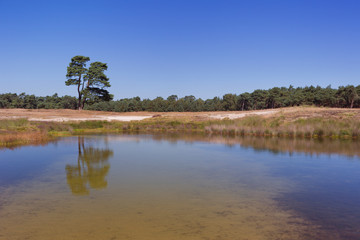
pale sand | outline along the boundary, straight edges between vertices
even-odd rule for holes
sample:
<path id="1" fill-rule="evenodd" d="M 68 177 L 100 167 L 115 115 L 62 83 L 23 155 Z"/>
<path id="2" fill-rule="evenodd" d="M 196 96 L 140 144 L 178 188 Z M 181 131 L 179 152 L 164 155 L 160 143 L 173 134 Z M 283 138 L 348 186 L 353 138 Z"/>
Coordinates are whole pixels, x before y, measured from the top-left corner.
<path id="1" fill-rule="evenodd" d="M 237 113 L 221 114 L 217 114 L 209 115 L 210 118 L 221 119 L 229 118 L 230 119 L 236 119 L 241 118 L 252 115 L 266 115 L 273 114 L 278 112 L 278 110 L 269 110 L 265 111 L 251 111 L 243 113 Z"/>
<path id="2" fill-rule="evenodd" d="M 60 110 L 47 110 L 41 109 L 37 110 L 15 109 L 0 109 L 0 119 L 4 119 L 9 120 L 14 119 L 25 118 L 31 121 L 59 122 L 78 121 L 122 121 L 126 122 L 131 121 L 139 121 L 157 116 L 159 117 L 176 118 L 182 118 L 198 120 L 221 119 L 227 118 L 234 119 L 242 118 L 251 115 L 270 115 L 278 112 L 281 110 L 266 110 L 244 111 L 240 112 L 236 111 L 231 112 L 227 111 L 211 112 L 128 112 L 124 113 L 112 112 L 94 111 Z"/>
<path id="3" fill-rule="evenodd" d="M 73 118 L 67 117 L 60 117 L 40 118 L 28 118 L 29 121 L 38 121 L 55 122 L 59 122 L 78 121 L 126 121 L 124 122 L 133 121 L 138 121 L 142 120 L 153 117 L 151 116 L 97 116 L 95 117 L 76 118 L 72 117 Z"/>
<path id="4" fill-rule="evenodd" d="M 263 110 L 239 111 L 188 112 L 121 112 L 89 111 L 85 110 L 81 111 L 76 110 L 54 109 L 36 109 L 32 110 L 24 109 L 0 109 L 0 120 L 9 120 L 21 118 L 25 118 L 31 121 L 41 121 L 58 122 L 95 120 L 106 121 L 139 121 L 154 117 L 161 117 L 178 120 L 179 119 L 199 121 L 205 121 L 213 119 L 237 119 L 253 115 L 269 117 L 280 114 L 291 120 L 300 118 L 319 117 L 331 119 L 341 119 L 345 117 L 347 118 L 360 119 L 360 109 L 318 108 L 320 107 L 290 107 L 288 108 L 283 108 Z"/>

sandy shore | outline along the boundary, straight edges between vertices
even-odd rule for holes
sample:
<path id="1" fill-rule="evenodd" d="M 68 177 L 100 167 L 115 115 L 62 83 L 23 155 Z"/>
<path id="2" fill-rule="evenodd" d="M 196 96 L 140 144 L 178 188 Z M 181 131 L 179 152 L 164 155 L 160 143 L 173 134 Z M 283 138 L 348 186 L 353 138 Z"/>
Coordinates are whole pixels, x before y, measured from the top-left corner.
<path id="1" fill-rule="evenodd" d="M 214 113 L 216 114 L 209 115 L 210 118 L 221 119 L 229 118 L 230 119 L 236 119 L 245 117 L 251 115 L 270 115 L 274 114 L 278 112 L 278 110 L 260 110 L 258 111 L 247 111 L 240 113 L 236 113 L 218 114 Z"/>
<path id="2" fill-rule="evenodd" d="M 200 120 L 213 119 L 222 119 L 226 118 L 233 119 L 241 118 L 250 115 L 269 115 L 277 113 L 280 110 L 270 110 L 248 111 L 238 112 L 240 111 L 228 112 L 171 112 L 167 113 L 161 112 L 135 112 L 119 113 L 111 112 L 93 111 L 61 110 L 42 109 L 40 110 L 14 109 L 0 109 L 0 119 L 12 119 L 25 118 L 31 121 L 65 122 L 72 121 L 139 121 L 150 118 L 156 117 L 181 118 L 188 118 Z"/>
<path id="3" fill-rule="evenodd" d="M 140 121 L 146 119 L 157 117 L 162 117 L 174 119 L 181 119 L 201 121 L 220 119 L 237 119 L 252 115 L 260 115 L 265 117 L 269 117 L 280 114 L 284 114 L 288 117 L 296 119 L 297 118 L 319 117 L 332 118 L 341 118 L 345 116 L 360 117 L 360 109 L 321 108 L 315 107 L 291 107 L 289 108 L 284 108 L 263 110 L 245 111 L 228 111 L 206 112 L 130 112 L 122 113 L 98 111 L 84 111 L 61 109 L 41 109 L 37 110 L 19 109 L 0 109 L 0 119 L 10 119 L 25 118 L 31 121 L 65 122 L 72 121 L 87 121 L 91 120 L 106 121 L 122 121 L 126 122 L 131 121 Z"/>
<path id="4" fill-rule="evenodd" d="M 124 122 L 131 121 L 138 121 L 143 120 L 147 118 L 151 118 L 151 116 L 97 116 L 95 117 L 85 117 L 81 118 L 73 117 L 58 117 L 38 118 L 28 118 L 29 121 L 36 121 L 59 122 L 78 121 L 126 121 Z"/>

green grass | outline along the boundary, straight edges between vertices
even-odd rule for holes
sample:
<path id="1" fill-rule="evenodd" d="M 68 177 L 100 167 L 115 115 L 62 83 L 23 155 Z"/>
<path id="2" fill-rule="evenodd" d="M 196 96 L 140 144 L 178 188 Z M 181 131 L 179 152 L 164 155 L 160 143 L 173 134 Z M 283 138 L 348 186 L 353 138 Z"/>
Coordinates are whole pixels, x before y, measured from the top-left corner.
<path id="1" fill-rule="evenodd" d="M 27 119 L 23 118 L 19 118 L 21 119 L 3 120 L 1 120 L 0 123 L 0 129 L 3 130 L 26 130 L 29 126 L 30 128 L 30 123 Z"/>

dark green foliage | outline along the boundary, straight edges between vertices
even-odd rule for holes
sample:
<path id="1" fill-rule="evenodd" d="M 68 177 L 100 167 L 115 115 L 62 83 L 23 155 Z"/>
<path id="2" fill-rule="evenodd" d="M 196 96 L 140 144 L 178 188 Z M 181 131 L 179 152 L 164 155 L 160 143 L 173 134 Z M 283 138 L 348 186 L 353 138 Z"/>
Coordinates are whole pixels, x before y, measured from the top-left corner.
<path id="1" fill-rule="evenodd" d="M 77 85 L 78 97 L 78 109 L 80 110 L 84 108 L 86 102 L 94 103 L 101 101 L 108 101 L 112 100 L 112 95 L 106 90 L 104 88 L 110 87 L 109 79 L 104 73 L 107 69 L 107 63 L 95 62 L 91 63 L 89 69 L 86 68 L 86 63 L 91 59 L 88 57 L 80 56 L 76 56 L 71 59 L 71 61 L 67 69 L 67 74 L 66 76 L 68 80 L 64 83 L 68 86 L 73 85 Z"/>
<path id="2" fill-rule="evenodd" d="M 359 92 L 359 86 L 355 88 L 354 86 L 350 85 L 349 85 L 345 87 L 341 86 L 336 93 L 337 99 L 338 99 L 340 104 L 345 105 L 351 108 L 353 108 L 355 101 L 359 99 L 358 90 Z"/>
<path id="3" fill-rule="evenodd" d="M 85 100 L 84 93 L 85 95 L 85 89 L 86 89 L 84 76 L 87 72 L 86 63 L 91 60 L 90 59 L 89 57 L 80 56 L 76 56 L 71 59 L 71 61 L 68 67 L 67 68 L 67 72 L 66 76 L 68 80 L 64 83 L 68 86 L 72 85 L 76 85 L 77 86 L 78 98 L 78 106 L 79 110 L 83 109 Z"/>
<path id="4" fill-rule="evenodd" d="M 91 62 L 89 69 L 87 73 L 84 77 L 84 81 L 88 82 L 87 83 L 87 88 L 85 88 L 84 92 L 84 96 L 87 100 L 88 101 L 94 102 L 105 101 L 109 101 L 113 99 L 112 95 L 110 95 L 108 91 L 104 89 L 110 87 L 109 79 L 104 73 L 105 70 L 107 70 L 107 64 L 99 62 L 93 62 L 92 64 Z"/>
<path id="5" fill-rule="evenodd" d="M 307 105 L 312 105 L 321 107 L 360 108 L 360 85 L 356 87 L 351 85 L 345 86 L 341 86 L 337 89 L 334 89 L 329 86 L 325 88 L 311 86 L 302 88 L 286 87 L 277 88 L 277 87 L 267 90 L 256 90 L 251 93 L 243 93 L 239 95 L 233 94 L 225 94 L 222 98 L 216 97 L 206 100 L 198 99 L 191 95 L 180 98 L 175 95 L 171 95 L 166 99 L 159 97 L 152 99 L 145 99 L 141 100 L 140 97 L 128 98 L 112 101 L 112 96 L 100 86 L 110 86 L 108 79 L 105 75 L 102 75 L 102 71 L 106 69 L 106 64 L 96 63 L 90 67 L 92 73 L 85 77 L 89 82 L 88 92 L 84 91 L 87 103 L 83 109 L 90 110 L 124 112 L 144 111 L 165 112 L 173 112 L 222 111 L 233 111 L 252 110 Z M 41 108 L 50 109 L 76 109 L 78 105 L 76 98 L 68 96 L 60 97 L 56 94 L 52 96 L 40 97 L 23 93 L 19 95 L 8 93 L 6 94 L 0 94 L 0 108 L 16 108 L 37 109 Z"/>
<path id="6" fill-rule="evenodd" d="M 27 95 L 24 93 L 18 94 L 20 95 L 9 93 L 4 94 L 0 94 L 0 108 L 14 108 L 37 109 L 77 109 L 77 99 L 71 96 L 67 96 L 59 97 L 56 93 L 52 96 L 41 97 L 37 97 L 33 95 Z"/>
<path id="7" fill-rule="evenodd" d="M 70 63 L 68 67 L 67 68 L 67 72 L 66 77 L 69 79 L 65 82 L 67 86 L 72 85 L 77 85 L 82 84 L 81 77 L 85 74 L 87 73 L 86 64 L 91 59 L 88 57 L 80 56 L 76 56 L 72 58 Z"/>
<path id="8" fill-rule="evenodd" d="M 223 97 L 223 106 L 224 110 L 229 111 L 231 111 L 236 110 L 237 100 L 237 96 L 234 94 L 225 94 Z"/>

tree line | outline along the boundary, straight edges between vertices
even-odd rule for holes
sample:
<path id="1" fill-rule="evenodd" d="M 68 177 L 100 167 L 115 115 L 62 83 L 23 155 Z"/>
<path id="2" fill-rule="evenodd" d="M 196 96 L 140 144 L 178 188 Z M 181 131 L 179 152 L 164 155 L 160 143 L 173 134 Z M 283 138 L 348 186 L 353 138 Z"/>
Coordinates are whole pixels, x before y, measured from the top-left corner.
<path id="1" fill-rule="evenodd" d="M 305 105 L 310 105 L 326 107 L 353 108 L 360 108 L 360 86 L 347 85 L 334 89 L 329 86 L 325 88 L 311 86 L 294 88 L 293 86 L 287 87 L 276 87 L 266 90 L 256 90 L 250 93 L 247 92 L 239 94 L 226 94 L 221 97 L 216 97 L 204 100 L 191 95 L 180 98 L 176 95 L 172 95 L 166 98 L 158 97 L 154 99 L 142 99 L 138 97 L 115 100 L 100 98 L 95 98 L 91 101 L 87 101 L 83 107 L 87 110 L 92 110 L 122 112 L 142 111 L 169 112 L 173 111 L 180 112 L 213 111 L 234 111 L 267 109 Z M 79 102 L 78 98 L 70 96 L 65 96 L 61 97 L 56 94 L 44 97 L 40 97 L 33 95 L 9 93 L 0 94 L 0 108 L 50 109 L 78 109 L 83 102 Z"/>

